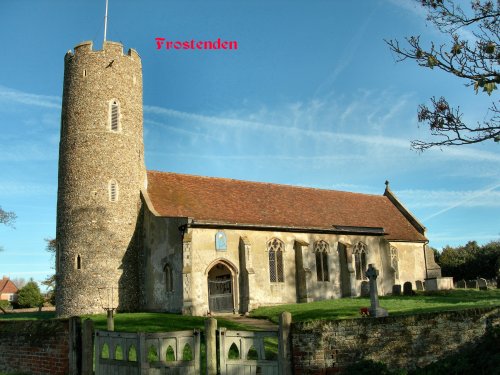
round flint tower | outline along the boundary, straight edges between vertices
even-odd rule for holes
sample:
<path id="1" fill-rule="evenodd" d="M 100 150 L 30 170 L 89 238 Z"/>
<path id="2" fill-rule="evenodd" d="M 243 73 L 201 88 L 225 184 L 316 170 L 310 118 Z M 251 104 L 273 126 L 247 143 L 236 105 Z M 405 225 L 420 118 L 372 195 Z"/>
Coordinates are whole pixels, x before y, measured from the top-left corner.
<path id="1" fill-rule="evenodd" d="M 105 41 L 101 51 L 92 51 L 92 42 L 83 42 L 65 55 L 65 63 L 59 158 L 58 201 L 57 209 L 56 300 L 57 316 L 69 316 L 90 313 L 102 313 L 108 302 L 104 297 L 113 289 L 119 310 L 130 311 L 138 308 L 138 263 L 140 191 L 146 180 L 143 145 L 142 79 L 141 59 L 135 50 L 130 50 L 124 56 L 122 44 Z"/>

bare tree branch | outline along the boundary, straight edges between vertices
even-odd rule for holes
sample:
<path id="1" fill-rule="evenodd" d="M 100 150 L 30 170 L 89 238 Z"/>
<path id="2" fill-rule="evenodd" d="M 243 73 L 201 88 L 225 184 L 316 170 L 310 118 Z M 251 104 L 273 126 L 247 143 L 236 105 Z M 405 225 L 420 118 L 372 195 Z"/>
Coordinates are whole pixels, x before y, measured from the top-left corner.
<path id="1" fill-rule="evenodd" d="M 465 85 L 473 88 L 476 94 L 485 92 L 489 97 L 496 92 L 500 77 L 499 67 L 500 61 L 500 2 L 473 0 L 467 13 L 452 0 L 416 0 L 429 10 L 427 19 L 442 33 L 450 38 L 447 44 L 437 45 L 432 42 L 425 46 L 421 41 L 419 36 L 406 37 L 403 47 L 398 40 L 385 40 L 389 47 L 396 55 L 396 61 L 413 60 L 420 66 L 432 69 L 438 69 L 451 74 L 464 81 Z M 431 134 L 438 139 L 432 141 L 412 140 L 412 148 L 422 151 L 432 147 L 451 146 L 477 143 L 489 140 L 500 141 L 500 118 L 496 101 L 492 101 L 487 109 L 486 119 L 473 125 L 463 123 L 460 107 L 452 108 L 445 98 L 436 99 L 432 97 L 430 106 L 423 104 L 418 108 L 418 121 L 427 124 Z M 468 39 L 463 35 L 469 35 Z"/>

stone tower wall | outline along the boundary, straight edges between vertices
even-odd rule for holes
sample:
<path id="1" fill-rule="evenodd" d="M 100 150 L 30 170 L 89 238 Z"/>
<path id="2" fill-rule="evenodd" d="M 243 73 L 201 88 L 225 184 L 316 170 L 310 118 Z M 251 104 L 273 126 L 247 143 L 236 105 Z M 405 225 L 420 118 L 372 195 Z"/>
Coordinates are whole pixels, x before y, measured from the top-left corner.
<path id="1" fill-rule="evenodd" d="M 105 42 L 101 51 L 92 51 L 92 42 L 83 42 L 65 55 L 65 62 L 60 144 L 57 219 L 57 246 L 56 262 L 57 286 L 56 303 L 58 317 L 103 312 L 103 288 L 114 288 L 120 311 L 131 311 L 138 308 L 138 277 L 137 256 L 140 234 L 139 210 L 141 206 L 140 191 L 146 182 L 144 161 L 142 95 L 142 71 L 140 58 L 136 51 L 130 50 L 124 56 L 122 44 L 112 42 Z M 119 131 L 111 130 L 110 102 L 114 100 L 119 103 Z M 117 183 L 117 201 L 111 202 L 110 197 L 110 181 Z"/>

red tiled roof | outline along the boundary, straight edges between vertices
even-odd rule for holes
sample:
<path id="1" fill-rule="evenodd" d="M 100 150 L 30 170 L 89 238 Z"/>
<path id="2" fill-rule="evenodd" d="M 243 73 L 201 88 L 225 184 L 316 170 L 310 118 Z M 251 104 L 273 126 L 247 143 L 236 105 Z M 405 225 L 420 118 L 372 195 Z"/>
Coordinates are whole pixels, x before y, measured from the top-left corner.
<path id="1" fill-rule="evenodd" d="M 2 278 L 4 279 L 0 279 L 0 293 L 16 293 L 18 292 L 18 288 L 16 287 L 14 283 L 7 278 Z"/>
<path id="2" fill-rule="evenodd" d="M 300 187 L 285 185 L 189 175 L 165 172 L 148 171 L 148 195 L 155 211 L 162 217 L 189 217 L 195 220 L 231 224 L 323 229 L 331 230 L 333 226 L 372 227 L 382 227 L 387 234 L 386 238 L 392 240 L 415 241 L 424 241 L 426 237 L 414 227 L 386 196 L 382 196 Z"/>

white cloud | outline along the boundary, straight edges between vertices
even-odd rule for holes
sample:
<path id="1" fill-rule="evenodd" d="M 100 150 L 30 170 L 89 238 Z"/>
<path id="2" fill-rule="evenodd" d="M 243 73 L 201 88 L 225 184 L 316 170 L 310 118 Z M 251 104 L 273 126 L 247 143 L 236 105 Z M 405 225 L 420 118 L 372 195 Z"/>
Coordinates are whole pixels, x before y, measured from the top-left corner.
<path id="1" fill-rule="evenodd" d="M 422 6 L 421 6 L 419 2 L 414 0 L 386 0 L 390 3 L 395 6 L 410 12 L 414 14 L 416 16 L 421 18 L 426 19 L 427 15 L 427 13 L 426 9 Z"/>
<path id="2" fill-rule="evenodd" d="M 459 191 L 439 190 L 404 190 L 396 191 L 396 195 L 409 206 L 413 208 L 441 208 L 441 209 L 422 220 L 424 221 L 429 220 L 450 210 L 459 207 L 480 207 L 493 208 L 500 207 L 500 191 L 496 190 L 500 187 L 500 182 L 478 190 Z"/>
<path id="3" fill-rule="evenodd" d="M 51 195 L 57 193 L 57 185 L 55 184 L 30 183 L 26 182 L 26 183 L 18 181 L 0 181 L 0 196 L 16 196 L 21 195 L 25 196 L 36 195 Z"/>
<path id="4" fill-rule="evenodd" d="M 7 145 L 4 144 L 0 150 L 0 162 L 13 162 L 36 161 L 44 161 L 57 160 L 57 149 L 55 146 L 49 153 L 46 145 L 36 144 L 26 142 L 12 141 L 13 142 Z"/>
<path id="5" fill-rule="evenodd" d="M 57 96 L 53 96 L 34 94 L 24 92 L 13 89 L 0 85 L 0 101 L 11 102 L 32 106 L 59 109 L 61 108 L 61 97 Z"/>

